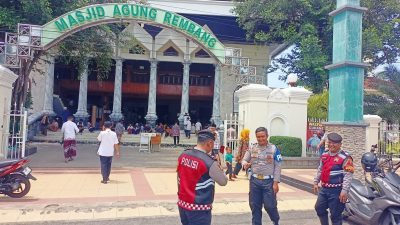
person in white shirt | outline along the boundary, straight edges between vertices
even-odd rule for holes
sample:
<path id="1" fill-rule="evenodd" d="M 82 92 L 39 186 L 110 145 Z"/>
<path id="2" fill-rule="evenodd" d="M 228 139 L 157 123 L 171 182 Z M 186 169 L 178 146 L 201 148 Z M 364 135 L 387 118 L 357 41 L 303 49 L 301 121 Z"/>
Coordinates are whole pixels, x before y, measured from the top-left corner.
<path id="1" fill-rule="evenodd" d="M 188 118 L 184 121 L 184 128 L 185 134 L 188 139 L 190 139 L 191 128 L 192 126 L 191 122 L 190 117 L 186 117 Z"/>
<path id="2" fill-rule="evenodd" d="M 103 126 L 103 131 L 101 131 L 97 138 L 100 143 L 99 150 L 98 148 L 97 154 L 98 154 L 100 158 L 102 179 L 101 183 L 106 184 L 109 180 L 109 175 L 110 177 L 112 159 L 114 155 L 114 151 L 115 151 L 116 157 L 119 158 L 120 156 L 120 151 L 118 141 L 117 134 L 111 130 L 112 123 L 110 121 L 106 121 Z"/>
<path id="3" fill-rule="evenodd" d="M 73 121 L 73 117 L 72 116 L 68 116 L 68 118 L 67 122 L 63 123 L 61 130 L 62 132 L 62 140 L 63 144 L 64 152 L 65 163 L 68 163 L 68 161 L 72 161 L 74 156 L 75 157 L 77 153 L 76 140 L 76 133 L 80 131 L 79 130 L 77 126 Z"/>
<path id="4" fill-rule="evenodd" d="M 201 129 L 202 131 L 202 123 L 201 125 L 200 121 L 197 121 L 195 125 L 195 132 L 197 136 L 198 134 L 198 133 Z"/>

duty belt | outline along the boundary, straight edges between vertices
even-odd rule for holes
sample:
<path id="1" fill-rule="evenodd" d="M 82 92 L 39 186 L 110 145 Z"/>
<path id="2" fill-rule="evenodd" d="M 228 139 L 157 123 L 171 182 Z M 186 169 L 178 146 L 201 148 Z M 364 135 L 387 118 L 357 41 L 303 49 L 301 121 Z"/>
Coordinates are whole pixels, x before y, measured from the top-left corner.
<path id="1" fill-rule="evenodd" d="M 213 209 L 211 204 L 202 205 L 198 204 L 190 203 L 180 200 L 179 200 L 177 204 L 181 207 L 190 211 L 205 211 Z"/>
<path id="2" fill-rule="evenodd" d="M 256 174 L 252 174 L 252 176 L 256 178 L 261 180 L 268 179 L 272 179 L 275 177 L 272 175 L 268 175 Z"/>
<path id="3" fill-rule="evenodd" d="M 322 182 L 322 187 L 329 188 L 342 187 L 342 183 L 338 184 L 323 183 Z"/>

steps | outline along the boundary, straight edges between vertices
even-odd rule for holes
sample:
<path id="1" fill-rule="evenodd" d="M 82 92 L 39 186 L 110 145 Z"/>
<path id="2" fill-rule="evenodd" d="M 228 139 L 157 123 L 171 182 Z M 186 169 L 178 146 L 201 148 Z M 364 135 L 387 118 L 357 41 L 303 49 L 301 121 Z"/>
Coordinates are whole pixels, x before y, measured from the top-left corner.
<path id="1" fill-rule="evenodd" d="M 56 143 L 61 141 L 62 135 L 61 131 L 53 132 L 48 130 L 48 135 L 44 136 L 39 134 L 32 139 L 33 142 L 39 142 Z M 84 144 L 98 144 L 97 137 L 100 131 L 96 131 L 91 133 L 86 130 L 81 134 L 76 134 L 77 143 Z M 134 135 L 125 133 L 122 137 L 121 141 L 123 145 L 139 146 L 140 135 Z M 191 139 L 187 139 L 184 135 L 180 135 L 180 146 L 195 146 L 197 139 L 195 135 L 191 135 Z M 173 138 L 169 137 L 165 138 L 163 135 L 161 142 L 161 146 L 166 147 L 173 146 Z"/>

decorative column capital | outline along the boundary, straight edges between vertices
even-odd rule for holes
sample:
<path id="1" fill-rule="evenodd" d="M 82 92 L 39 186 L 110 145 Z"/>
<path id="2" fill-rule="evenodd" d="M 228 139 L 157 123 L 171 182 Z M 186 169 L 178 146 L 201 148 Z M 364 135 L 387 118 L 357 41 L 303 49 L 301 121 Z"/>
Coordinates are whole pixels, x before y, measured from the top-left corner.
<path id="1" fill-rule="evenodd" d="M 158 65 L 159 61 L 157 59 L 151 58 L 150 60 L 149 58 L 150 66 L 151 67 L 156 67 Z"/>
<path id="2" fill-rule="evenodd" d="M 191 60 L 185 60 L 181 63 L 184 65 L 187 65 L 188 66 L 192 63 Z"/>
<path id="3" fill-rule="evenodd" d="M 122 63 L 126 60 L 122 58 L 116 58 L 114 59 L 115 61 L 117 66 L 122 66 Z"/>

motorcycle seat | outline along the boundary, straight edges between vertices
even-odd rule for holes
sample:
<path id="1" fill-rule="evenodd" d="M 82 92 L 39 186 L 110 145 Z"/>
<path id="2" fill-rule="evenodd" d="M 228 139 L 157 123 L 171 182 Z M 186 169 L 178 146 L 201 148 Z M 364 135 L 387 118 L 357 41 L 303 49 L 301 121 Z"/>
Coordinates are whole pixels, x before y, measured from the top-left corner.
<path id="1" fill-rule="evenodd" d="M 0 168 L 2 168 L 13 164 L 17 162 L 19 160 L 8 160 L 6 161 L 0 161 Z"/>
<path id="2" fill-rule="evenodd" d="M 376 197 L 372 190 L 367 186 L 366 186 L 360 181 L 356 179 L 353 179 L 351 185 L 352 188 L 359 194 L 369 199 L 372 199 Z"/>

